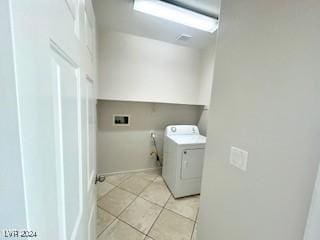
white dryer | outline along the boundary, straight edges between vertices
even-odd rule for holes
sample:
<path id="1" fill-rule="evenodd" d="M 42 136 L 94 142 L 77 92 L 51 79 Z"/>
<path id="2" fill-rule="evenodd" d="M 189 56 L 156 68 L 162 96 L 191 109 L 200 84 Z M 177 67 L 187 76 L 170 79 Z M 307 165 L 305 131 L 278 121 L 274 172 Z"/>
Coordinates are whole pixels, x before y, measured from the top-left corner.
<path id="1" fill-rule="evenodd" d="M 172 126 L 167 126 L 164 135 L 163 158 L 163 166 L 162 175 L 165 181 L 175 198 L 198 194 L 200 193 L 205 146 L 206 142 L 206 137 L 201 135 L 200 134 L 197 126 L 191 125 L 174 125 Z"/>

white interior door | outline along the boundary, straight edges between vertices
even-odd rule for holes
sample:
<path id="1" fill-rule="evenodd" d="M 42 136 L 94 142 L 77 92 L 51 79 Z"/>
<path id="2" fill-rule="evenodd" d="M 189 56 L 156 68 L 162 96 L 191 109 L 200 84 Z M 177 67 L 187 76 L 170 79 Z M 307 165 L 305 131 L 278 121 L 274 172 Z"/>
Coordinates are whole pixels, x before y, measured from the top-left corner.
<path id="1" fill-rule="evenodd" d="M 85 160 L 86 175 L 85 182 L 85 189 L 87 197 L 88 214 L 89 216 L 88 221 L 86 227 L 88 230 L 88 239 L 91 240 L 95 239 L 96 233 L 95 234 L 96 216 L 96 191 L 95 187 L 96 167 L 96 146 L 95 142 L 96 136 L 96 103 L 94 86 L 94 82 L 87 76 L 84 80 L 83 85 L 84 95 L 84 105 L 83 118 L 84 122 L 83 126 L 83 130 L 85 133 L 84 141 L 85 139 L 85 144 L 84 148 L 86 153 Z"/>
<path id="2" fill-rule="evenodd" d="M 95 233 L 95 190 L 94 183 L 96 171 L 95 156 L 95 133 L 96 129 L 95 104 L 95 37 L 93 8 L 90 1 L 78 0 L 37 0 L 33 1 L 25 0 L 10 0 L 10 6 L 18 105 L 19 125 L 22 159 L 27 225 L 27 229 L 37 233 L 38 239 L 49 240 L 79 240 L 94 239 Z"/>
<path id="3" fill-rule="evenodd" d="M 68 61 L 68 57 L 53 51 L 52 54 L 52 59 L 53 77 L 52 75 L 53 90 L 54 116 L 56 148 L 56 165 L 57 193 L 57 201 L 58 207 L 60 235 L 59 239 L 76 239 L 80 227 L 81 219 L 83 216 L 83 198 L 82 189 L 83 177 L 82 162 L 81 139 L 80 96 L 80 79 L 79 68 L 75 63 Z"/>

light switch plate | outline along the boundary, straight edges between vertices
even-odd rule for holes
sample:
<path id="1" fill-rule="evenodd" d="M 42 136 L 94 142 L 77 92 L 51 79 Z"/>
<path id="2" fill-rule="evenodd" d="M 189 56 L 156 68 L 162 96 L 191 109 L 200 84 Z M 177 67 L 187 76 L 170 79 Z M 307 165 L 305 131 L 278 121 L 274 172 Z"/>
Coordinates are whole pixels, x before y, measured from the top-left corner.
<path id="1" fill-rule="evenodd" d="M 248 152 L 243 150 L 239 148 L 233 147 L 231 147 L 230 156 L 230 164 L 244 171 L 248 170 L 247 169 L 248 153 Z"/>

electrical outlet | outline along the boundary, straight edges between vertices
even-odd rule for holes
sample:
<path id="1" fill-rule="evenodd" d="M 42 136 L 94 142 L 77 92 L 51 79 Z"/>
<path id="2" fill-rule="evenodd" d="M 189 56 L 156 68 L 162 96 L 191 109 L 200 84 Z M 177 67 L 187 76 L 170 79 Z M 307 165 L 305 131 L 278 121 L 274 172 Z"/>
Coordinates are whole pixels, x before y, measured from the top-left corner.
<path id="1" fill-rule="evenodd" d="M 231 147 L 230 156 L 230 164 L 244 171 L 248 170 L 247 169 L 248 153 L 248 152 L 241 149 L 235 147 Z"/>

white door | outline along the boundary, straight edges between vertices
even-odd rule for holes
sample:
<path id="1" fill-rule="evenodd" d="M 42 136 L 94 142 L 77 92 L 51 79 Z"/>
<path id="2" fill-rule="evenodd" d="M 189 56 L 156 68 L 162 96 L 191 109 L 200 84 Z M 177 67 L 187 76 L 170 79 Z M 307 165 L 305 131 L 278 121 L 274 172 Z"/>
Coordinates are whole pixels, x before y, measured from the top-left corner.
<path id="1" fill-rule="evenodd" d="M 95 239 L 95 190 L 94 183 L 96 171 L 95 158 L 95 78 L 95 21 L 91 2 L 83 0 L 10 0 L 10 8 L 14 55 L 21 149 L 22 158 L 27 228 L 37 234 L 37 239 L 46 240 L 80 240 Z"/>
<path id="2" fill-rule="evenodd" d="M 84 144 L 83 149 L 86 154 L 85 159 L 86 178 L 85 193 L 88 197 L 87 200 L 88 211 L 87 209 L 88 217 L 88 222 L 86 223 L 86 227 L 88 230 L 88 239 L 91 240 L 95 239 L 96 233 L 95 234 L 96 216 L 96 192 L 94 184 L 96 176 L 96 151 L 95 147 L 96 131 L 96 100 L 95 98 L 93 80 L 87 76 L 84 81 L 83 92 L 84 90 L 83 117 L 83 131 L 85 135 L 83 139 L 84 139 Z"/>

